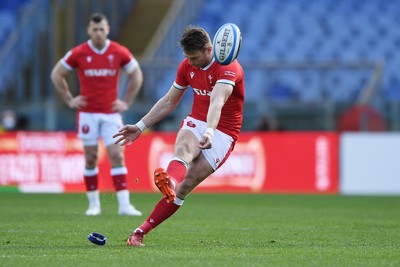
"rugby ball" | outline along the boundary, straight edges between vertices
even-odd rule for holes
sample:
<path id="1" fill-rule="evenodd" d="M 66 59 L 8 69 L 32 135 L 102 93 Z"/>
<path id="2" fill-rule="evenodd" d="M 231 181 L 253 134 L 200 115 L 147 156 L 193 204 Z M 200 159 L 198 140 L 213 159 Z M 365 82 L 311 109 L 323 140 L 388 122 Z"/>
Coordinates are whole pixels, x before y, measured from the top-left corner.
<path id="1" fill-rule="evenodd" d="M 214 57 L 219 64 L 223 65 L 227 65 L 233 62 L 238 56 L 240 49 L 242 38 L 240 30 L 236 24 L 230 23 L 226 23 L 219 28 L 214 37 L 213 42 L 213 53 Z"/>

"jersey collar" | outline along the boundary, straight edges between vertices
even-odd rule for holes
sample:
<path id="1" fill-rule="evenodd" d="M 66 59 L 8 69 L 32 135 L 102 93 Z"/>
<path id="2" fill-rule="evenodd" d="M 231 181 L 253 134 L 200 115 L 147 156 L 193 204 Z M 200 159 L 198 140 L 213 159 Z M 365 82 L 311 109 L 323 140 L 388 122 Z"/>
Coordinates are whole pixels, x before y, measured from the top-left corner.
<path id="1" fill-rule="evenodd" d="M 89 46 L 95 53 L 100 54 L 104 54 L 105 52 L 108 48 L 110 44 L 110 40 L 108 39 L 107 38 L 106 43 L 104 47 L 100 50 L 95 47 L 90 39 L 87 41 Z"/>
<path id="2" fill-rule="evenodd" d="M 204 70 L 204 71 L 209 69 L 213 64 L 215 62 L 215 58 L 213 57 L 210 63 L 206 66 L 200 69 L 203 70 Z"/>

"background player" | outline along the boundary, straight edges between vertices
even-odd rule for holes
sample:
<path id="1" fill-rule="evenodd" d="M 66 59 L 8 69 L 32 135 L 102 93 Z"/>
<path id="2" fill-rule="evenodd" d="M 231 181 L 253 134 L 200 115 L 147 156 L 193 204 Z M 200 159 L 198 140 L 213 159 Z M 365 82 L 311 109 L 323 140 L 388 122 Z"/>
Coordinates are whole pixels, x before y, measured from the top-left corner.
<path id="1" fill-rule="evenodd" d="M 242 68 L 237 60 L 226 66 L 219 65 L 213 57 L 213 50 L 209 35 L 205 30 L 199 27 L 189 26 L 185 30 L 179 43 L 186 58 L 180 63 L 175 81 L 169 90 L 137 124 L 124 126 L 114 137 L 118 138 L 116 142 L 122 145 L 129 144 L 137 138 L 145 128 L 153 125 L 165 117 L 175 109 L 189 85 L 194 90 L 194 99 L 191 113 L 183 120 L 176 139 L 174 155 L 166 170 L 158 167 L 153 174 L 156 185 L 165 197 L 159 201 L 146 221 L 131 234 L 127 241 L 128 246 L 143 246 L 143 237 L 158 225 L 174 214 L 183 203 L 185 198 L 193 189 L 222 165 L 228 157 L 233 149 L 242 125 L 244 93 L 244 74 Z"/>
<path id="2" fill-rule="evenodd" d="M 118 214 L 125 215 L 140 216 L 141 212 L 137 210 L 130 204 L 129 193 L 126 182 L 127 170 L 125 166 L 123 149 L 114 143 L 112 136 L 123 125 L 120 113 L 126 111 L 134 101 L 141 87 L 143 80 L 142 71 L 137 61 L 126 47 L 108 39 L 110 29 L 106 16 L 100 13 L 96 13 L 90 16 L 87 32 L 91 39 L 73 48 L 56 64 L 51 74 L 51 78 L 56 89 L 62 99 L 70 108 L 78 110 L 78 136 L 82 139 L 84 147 L 85 165 L 84 177 L 89 205 L 86 215 L 97 215 L 101 214 L 101 208 L 98 187 L 98 177 L 97 158 L 99 138 L 102 138 L 106 146 L 108 155 L 112 166 L 111 173 L 119 205 Z M 125 70 L 129 78 L 128 88 L 124 100 L 118 99 L 118 83 L 120 67 Z M 77 70 L 80 83 L 80 94 L 74 97 L 71 93 L 67 81 L 67 76 L 73 69 Z"/>

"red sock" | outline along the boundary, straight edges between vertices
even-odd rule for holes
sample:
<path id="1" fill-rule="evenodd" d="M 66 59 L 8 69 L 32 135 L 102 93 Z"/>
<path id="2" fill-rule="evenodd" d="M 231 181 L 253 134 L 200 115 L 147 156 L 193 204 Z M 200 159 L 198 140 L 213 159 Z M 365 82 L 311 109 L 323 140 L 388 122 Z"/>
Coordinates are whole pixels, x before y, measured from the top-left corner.
<path id="1" fill-rule="evenodd" d="M 114 186 L 117 192 L 118 191 L 127 189 L 126 176 L 125 174 L 121 174 L 117 175 L 112 175 L 112 178 Z"/>
<path id="2" fill-rule="evenodd" d="M 180 183 L 185 177 L 187 170 L 186 166 L 181 162 L 176 160 L 172 160 L 169 164 L 166 171 L 170 177 L 174 179 L 177 183 Z"/>
<path id="3" fill-rule="evenodd" d="M 97 190 L 98 186 L 98 175 L 94 175 L 92 176 L 84 176 L 84 180 L 86 188 L 86 191 L 92 191 Z"/>
<path id="4" fill-rule="evenodd" d="M 167 203 L 165 199 L 166 198 L 162 198 L 155 206 L 152 212 L 146 220 L 142 225 L 137 228 L 139 228 L 146 234 L 156 227 L 175 213 L 180 207 L 180 206 L 172 202 L 171 203 Z"/>

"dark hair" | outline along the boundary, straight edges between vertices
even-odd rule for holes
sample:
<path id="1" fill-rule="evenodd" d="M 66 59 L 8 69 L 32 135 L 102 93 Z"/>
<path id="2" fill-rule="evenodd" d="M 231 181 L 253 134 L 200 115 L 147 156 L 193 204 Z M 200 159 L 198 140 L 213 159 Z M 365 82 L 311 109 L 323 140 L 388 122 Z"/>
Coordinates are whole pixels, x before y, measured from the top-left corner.
<path id="1" fill-rule="evenodd" d="M 98 23 L 102 21 L 102 20 L 106 20 L 107 22 L 107 18 L 104 14 L 97 12 L 98 13 L 94 13 L 90 16 L 89 21 L 89 22 L 92 21 L 96 23 Z"/>
<path id="2" fill-rule="evenodd" d="M 211 42 L 209 35 L 203 28 L 197 26 L 189 25 L 190 26 L 186 27 L 178 44 L 182 48 L 184 52 L 192 52 L 200 50 L 206 49 Z"/>

